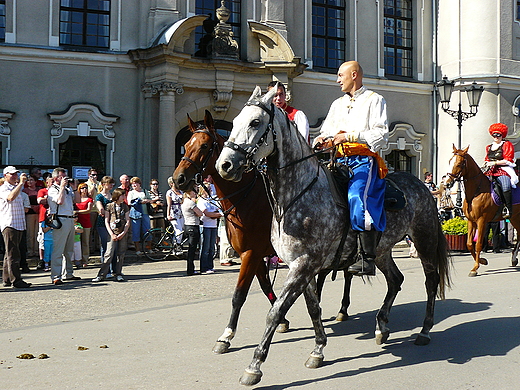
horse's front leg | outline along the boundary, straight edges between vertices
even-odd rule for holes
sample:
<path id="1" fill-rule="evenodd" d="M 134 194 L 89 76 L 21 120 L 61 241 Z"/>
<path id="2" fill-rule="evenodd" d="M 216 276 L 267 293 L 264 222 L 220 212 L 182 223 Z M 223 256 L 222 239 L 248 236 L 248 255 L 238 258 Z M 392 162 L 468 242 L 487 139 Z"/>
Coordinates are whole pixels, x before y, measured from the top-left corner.
<path id="1" fill-rule="evenodd" d="M 278 324 L 283 319 L 290 308 L 305 289 L 314 275 L 315 270 L 299 265 L 295 265 L 289 272 L 286 280 L 279 297 L 269 311 L 266 320 L 266 327 L 260 343 L 255 349 L 253 359 L 249 366 L 245 370 L 239 381 L 240 384 L 252 386 L 260 382 L 262 375 L 260 368 L 262 363 L 266 360 L 271 342 Z M 308 262 L 307 256 L 302 256 L 306 258 L 300 258 L 300 264 Z"/>
<path id="2" fill-rule="evenodd" d="M 309 283 L 304 291 L 304 295 L 307 307 L 307 309 L 312 321 L 315 333 L 315 347 L 305 364 L 306 368 L 317 368 L 321 366 L 324 359 L 323 350 L 327 342 L 327 336 L 326 336 L 321 318 L 321 309 L 318 298 L 315 279 L 313 278 Z"/>
<path id="3" fill-rule="evenodd" d="M 272 305 L 273 305 L 277 298 L 275 292 L 274 294 L 273 286 L 270 280 L 268 270 L 266 263 L 262 260 L 260 264 L 258 265 L 256 275 L 261 288 L 264 293 Z M 286 318 L 283 318 L 278 326 L 276 330 L 279 333 L 284 333 L 288 331 L 290 323 Z"/>
<path id="4" fill-rule="evenodd" d="M 255 258 L 253 251 L 247 251 L 240 254 L 241 262 L 240 272 L 233 296 L 232 301 L 232 309 L 230 318 L 228 324 L 223 333 L 217 340 L 213 348 L 213 352 L 217 354 L 222 354 L 228 352 L 231 342 L 235 335 L 239 316 L 242 307 L 243 307 L 258 265 L 256 262 L 263 261 L 263 257 L 257 256 Z"/>
<path id="5" fill-rule="evenodd" d="M 511 265 L 512 267 L 516 267 L 518 264 L 518 258 L 517 258 L 520 246 L 520 240 L 518 240 L 512 252 L 511 259 Z"/>

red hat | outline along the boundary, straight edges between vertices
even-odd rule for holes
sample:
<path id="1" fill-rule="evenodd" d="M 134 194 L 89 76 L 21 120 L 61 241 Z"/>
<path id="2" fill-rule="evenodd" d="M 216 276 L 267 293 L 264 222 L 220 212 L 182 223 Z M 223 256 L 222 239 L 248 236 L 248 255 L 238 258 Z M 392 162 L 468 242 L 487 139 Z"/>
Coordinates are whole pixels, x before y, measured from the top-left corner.
<path id="1" fill-rule="evenodd" d="M 508 134 L 508 129 L 507 125 L 500 123 L 494 123 L 496 124 L 492 124 L 489 128 L 489 132 L 491 135 L 495 133 L 500 133 L 504 139 L 505 138 L 506 138 Z"/>

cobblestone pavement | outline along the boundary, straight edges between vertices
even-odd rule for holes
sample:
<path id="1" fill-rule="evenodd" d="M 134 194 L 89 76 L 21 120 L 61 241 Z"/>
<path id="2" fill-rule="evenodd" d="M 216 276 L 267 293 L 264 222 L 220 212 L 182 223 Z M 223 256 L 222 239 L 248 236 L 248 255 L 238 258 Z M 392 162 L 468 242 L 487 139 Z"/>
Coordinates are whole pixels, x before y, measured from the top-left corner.
<path id="1" fill-rule="evenodd" d="M 238 331 L 228 354 L 216 355 L 211 352 L 215 341 L 224 329 L 230 315 L 231 301 L 239 267 L 217 267 L 217 274 L 185 277 L 185 260 L 150 262 L 130 257 L 123 271 L 129 281 L 122 283 L 109 281 L 96 284 L 89 282 L 98 273 L 96 264 L 76 272 L 83 280 L 56 287 L 51 285 L 48 274 L 39 271 L 26 274 L 25 278 L 35 286 L 28 290 L 0 289 L 0 376 L 3 389 L 191 389 L 199 390 L 242 389 L 237 380 L 251 360 L 254 349 L 262 334 L 269 305 L 255 281 L 241 314 Z M 304 368 L 304 363 L 313 347 L 313 333 L 303 299 L 298 300 L 287 316 L 291 323 L 291 332 L 275 335 L 267 361 L 262 365 L 263 379 L 254 389 L 386 389 L 517 389 L 520 358 L 520 295 L 517 290 L 520 267 L 510 267 L 509 254 L 486 254 L 490 265 L 481 268 L 480 277 L 466 277 L 473 263 L 468 254 L 454 254 L 453 286 L 443 301 L 437 301 L 435 324 L 430 345 L 423 347 L 414 346 L 413 341 L 421 326 L 425 309 L 424 275 L 418 259 L 409 259 L 406 248 L 396 248 L 393 256 L 406 279 L 392 310 L 389 325 L 391 333 L 388 344 L 377 346 L 374 341 L 374 318 L 386 291 L 385 279 L 379 273 L 367 284 L 360 278 L 354 278 L 349 320 L 341 323 L 334 321 L 342 291 L 342 277 L 326 283 L 322 300 L 323 320 L 328 337 L 324 366 L 314 370 Z M 279 291 L 288 269 L 280 268 L 274 288 Z M 48 359 L 17 359 L 24 353 L 49 355 Z"/>

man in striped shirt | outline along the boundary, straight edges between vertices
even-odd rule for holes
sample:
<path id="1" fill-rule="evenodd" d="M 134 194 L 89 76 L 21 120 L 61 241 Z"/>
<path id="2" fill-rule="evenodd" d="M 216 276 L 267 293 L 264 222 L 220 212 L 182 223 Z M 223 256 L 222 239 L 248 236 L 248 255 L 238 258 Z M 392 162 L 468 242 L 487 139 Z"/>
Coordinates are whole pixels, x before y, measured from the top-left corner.
<path id="1" fill-rule="evenodd" d="M 23 232 L 26 228 L 24 207 L 21 192 L 27 179 L 26 173 L 19 174 L 19 170 L 12 166 L 7 166 L 3 171 L 5 181 L 0 187 L 0 225 L 5 245 L 5 254 L 3 264 L 3 286 L 8 287 L 12 286 L 15 288 L 27 288 L 32 285 L 22 280 L 20 270 L 20 259 L 21 257 L 19 247 Z"/>

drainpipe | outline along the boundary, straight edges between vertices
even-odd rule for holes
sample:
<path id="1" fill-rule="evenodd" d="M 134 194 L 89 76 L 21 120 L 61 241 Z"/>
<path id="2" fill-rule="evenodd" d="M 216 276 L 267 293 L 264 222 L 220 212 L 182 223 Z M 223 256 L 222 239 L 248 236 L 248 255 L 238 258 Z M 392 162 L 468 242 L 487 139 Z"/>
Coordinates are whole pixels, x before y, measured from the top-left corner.
<path id="1" fill-rule="evenodd" d="M 437 0 L 432 0 L 432 19 L 433 41 L 432 76 L 433 85 L 432 96 L 432 126 L 433 132 L 432 143 L 433 143 L 431 160 L 432 172 L 434 172 L 438 175 L 438 109 L 438 104 L 436 84 L 438 80 L 437 76 L 438 46 L 438 40 L 437 29 L 438 17 Z"/>

